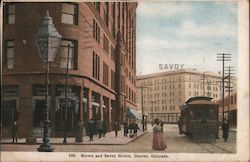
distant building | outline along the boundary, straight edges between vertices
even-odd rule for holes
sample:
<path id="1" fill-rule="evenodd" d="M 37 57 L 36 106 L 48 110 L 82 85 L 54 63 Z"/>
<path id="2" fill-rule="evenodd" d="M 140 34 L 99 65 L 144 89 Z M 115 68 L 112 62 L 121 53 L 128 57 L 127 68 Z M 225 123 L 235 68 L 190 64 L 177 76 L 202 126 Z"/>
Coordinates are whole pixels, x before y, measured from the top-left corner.
<path id="1" fill-rule="evenodd" d="M 50 66 L 50 71 L 49 106 L 51 126 L 51 136 L 56 136 L 58 137 L 63 135 L 63 126 L 65 86 L 65 79 L 68 45 L 70 43 L 69 72 L 69 97 L 71 100 L 68 112 L 67 135 L 74 136 L 76 127 L 78 122 L 83 121 L 86 128 L 88 127 L 88 121 L 92 118 L 96 121 L 99 117 L 107 126 L 109 131 L 112 130 L 112 123 L 117 120 L 121 125 L 126 119 L 126 111 L 127 107 L 136 109 L 135 99 L 136 89 L 135 85 L 136 57 L 136 14 L 137 2 L 89 2 L 65 3 L 54 2 L 52 3 L 4 3 L 3 26 L 3 37 L 2 92 L 1 103 L 2 125 L 2 137 L 11 136 L 11 126 L 14 120 L 18 119 L 19 131 L 19 137 L 36 136 L 42 136 L 43 126 L 43 110 L 45 106 L 45 72 L 44 65 L 39 56 L 34 37 L 37 32 L 42 20 L 48 10 L 56 28 L 62 36 L 61 45 L 54 62 Z"/>
<path id="2" fill-rule="evenodd" d="M 224 114 L 225 120 L 226 118 L 229 122 L 230 127 L 237 127 L 237 93 L 237 92 L 235 91 L 231 92 L 230 97 L 230 99 L 228 93 L 226 93 L 224 100 Z M 220 99 L 216 101 L 219 105 L 219 114 L 221 115 L 219 115 L 221 122 L 222 120 L 222 99 Z"/>
<path id="3" fill-rule="evenodd" d="M 203 72 L 191 69 L 182 69 L 180 70 L 176 70 L 158 73 L 138 76 L 136 81 L 137 89 L 137 102 L 138 108 L 142 108 L 142 94 L 143 96 L 143 104 L 144 112 L 147 113 L 149 121 L 156 117 L 168 122 L 177 122 L 180 111 L 180 106 L 185 103 L 185 101 L 191 97 L 198 96 L 208 96 L 213 98 L 213 100 L 218 100 L 222 95 L 222 82 L 221 84 L 222 75 L 217 73 L 209 72 Z M 236 88 L 236 81 L 234 80 L 231 85 Z M 143 94 L 141 93 L 143 88 Z"/>

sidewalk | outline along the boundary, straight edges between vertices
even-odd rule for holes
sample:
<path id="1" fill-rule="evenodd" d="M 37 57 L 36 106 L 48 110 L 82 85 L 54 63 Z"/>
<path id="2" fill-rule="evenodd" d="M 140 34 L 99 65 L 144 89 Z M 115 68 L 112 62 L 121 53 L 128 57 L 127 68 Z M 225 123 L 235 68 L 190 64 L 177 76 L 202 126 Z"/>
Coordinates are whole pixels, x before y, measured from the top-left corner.
<path id="1" fill-rule="evenodd" d="M 105 137 L 98 138 L 98 136 L 94 136 L 93 141 L 89 141 L 89 137 L 88 136 L 84 136 L 83 138 L 83 142 L 75 142 L 75 137 L 68 137 L 67 139 L 67 143 L 65 144 L 63 142 L 63 138 L 50 138 L 50 143 L 52 144 L 63 145 L 125 145 L 139 138 L 145 134 L 147 133 L 147 131 L 143 132 L 139 131 L 137 134 L 137 137 L 132 138 L 123 136 L 123 130 L 119 131 L 118 130 L 118 135 L 119 136 L 115 137 L 115 133 L 114 131 L 106 133 Z M 2 139 L 1 142 L 3 144 L 27 144 L 26 142 L 26 138 L 24 138 L 18 139 L 18 142 L 16 143 L 12 143 L 12 139 L 8 138 L 9 139 Z M 41 144 L 43 139 L 41 138 L 37 138 L 36 141 L 36 143 L 31 143 L 34 144 Z M 129 134 L 128 135 L 129 137 Z"/>
<path id="2" fill-rule="evenodd" d="M 230 126 L 229 131 L 233 132 L 237 132 L 237 127 L 231 127 Z M 221 126 L 220 125 L 219 130 L 222 130 Z"/>

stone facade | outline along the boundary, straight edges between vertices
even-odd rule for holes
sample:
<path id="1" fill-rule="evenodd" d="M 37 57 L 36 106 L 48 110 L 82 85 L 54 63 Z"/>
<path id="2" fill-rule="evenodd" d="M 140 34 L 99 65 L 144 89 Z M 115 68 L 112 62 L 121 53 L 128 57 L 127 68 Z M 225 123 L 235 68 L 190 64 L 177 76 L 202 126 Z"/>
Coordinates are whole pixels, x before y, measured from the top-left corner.
<path id="1" fill-rule="evenodd" d="M 217 100 L 221 97 L 222 93 L 221 82 L 222 75 L 210 72 L 201 72 L 196 70 L 190 69 L 182 69 L 180 70 L 176 70 L 158 73 L 146 75 L 138 76 L 136 81 L 137 87 L 137 102 L 138 108 L 142 109 L 142 88 L 143 90 L 143 106 L 145 114 L 147 114 L 149 119 L 151 119 L 147 121 L 151 121 L 152 115 L 161 114 L 171 113 L 175 115 L 174 118 L 170 117 L 170 121 L 175 122 L 178 118 L 177 114 L 181 113 L 180 112 L 180 106 L 184 104 L 190 97 L 199 96 L 208 96 L 213 98 L 213 100 Z M 236 88 L 236 82 L 234 79 L 233 83 L 233 87 Z"/>

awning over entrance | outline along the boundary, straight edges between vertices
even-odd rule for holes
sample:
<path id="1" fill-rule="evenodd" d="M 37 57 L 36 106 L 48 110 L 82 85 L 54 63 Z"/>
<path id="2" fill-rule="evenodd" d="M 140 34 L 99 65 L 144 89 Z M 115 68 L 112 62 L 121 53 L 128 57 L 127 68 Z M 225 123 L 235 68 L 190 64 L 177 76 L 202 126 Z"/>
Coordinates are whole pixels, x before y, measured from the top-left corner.
<path id="1" fill-rule="evenodd" d="M 99 107 L 100 105 L 100 104 L 96 102 L 92 102 L 92 106 L 94 106 Z"/>
<path id="2" fill-rule="evenodd" d="M 137 111 L 131 108 L 127 108 L 127 118 L 137 119 L 141 120 L 142 119 L 141 115 L 139 115 Z"/>

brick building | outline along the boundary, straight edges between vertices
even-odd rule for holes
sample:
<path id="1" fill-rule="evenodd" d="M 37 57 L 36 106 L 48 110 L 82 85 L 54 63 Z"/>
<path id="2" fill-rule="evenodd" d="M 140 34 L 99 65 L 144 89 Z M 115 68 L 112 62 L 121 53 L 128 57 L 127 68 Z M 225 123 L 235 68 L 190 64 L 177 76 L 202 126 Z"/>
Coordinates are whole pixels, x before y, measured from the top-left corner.
<path id="1" fill-rule="evenodd" d="M 63 132 L 63 99 L 65 95 L 65 81 L 67 54 L 69 49 L 69 77 L 68 81 L 69 85 L 68 89 L 70 102 L 68 112 L 68 135 L 74 135 L 77 122 L 84 121 L 85 128 L 90 118 L 97 120 L 99 117 L 107 126 L 110 131 L 112 128 L 112 124 L 115 120 L 121 123 L 126 119 L 126 108 L 136 109 L 135 98 L 136 90 L 135 86 L 136 56 L 136 14 L 137 2 L 80 2 L 78 3 L 4 3 L 3 36 L 3 57 L 2 68 L 3 72 L 1 108 L 2 120 L 2 133 L 4 137 L 10 136 L 12 122 L 18 118 L 19 132 L 19 137 L 36 136 L 42 136 L 43 120 L 42 112 L 45 105 L 45 66 L 39 56 L 34 37 L 41 23 L 42 17 L 46 16 L 46 10 L 48 10 L 55 26 L 62 38 L 61 44 L 54 62 L 50 63 L 49 107 L 51 124 L 50 126 L 51 136 L 62 136 Z"/>
<path id="2" fill-rule="evenodd" d="M 136 80 L 137 88 L 137 100 L 138 108 L 141 109 L 142 105 L 142 98 L 144 111 L 148 116 L 148 122 L 155 118 L 159 118 L 167 122 L 176 122 L 180 114 L 180 106 L 184 104 L 190 97 L 199 96 L 205 96 L 212 97 L 214 101 L 220 99 L 222 95 L 222 82 L 221 84 L 222 75 L 212 72 L 204 72 L 193 69 L 183 69 L 179 70 L 175 70 L 158 73 L 150 74 L 146 75 L 138 76 Z M 236 87 L 236 81 L 237 80 L 233 79 L 231 85 L 235 89 Z M 224 85 L 227 86 L 228 82 Z"/>
<path id="3" fill-rule="evenodd" d="M 224 114 L 225 120 L 226 118 L 229 122 L 230 127 L 237 127 L 237 93 L 238 92 L 234 91 L 230 93 L 230 99 L 228 93 L 228 91 L 226 94 L 224 98 Z M 219 105 L 219 115 L 221 122 L 222 120 L 222 100 L 220 97 L 220 99 L 216 101 Z"/>

